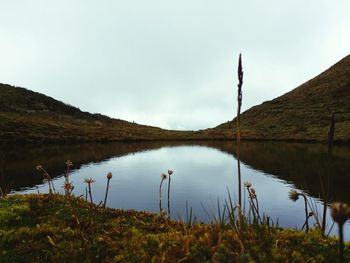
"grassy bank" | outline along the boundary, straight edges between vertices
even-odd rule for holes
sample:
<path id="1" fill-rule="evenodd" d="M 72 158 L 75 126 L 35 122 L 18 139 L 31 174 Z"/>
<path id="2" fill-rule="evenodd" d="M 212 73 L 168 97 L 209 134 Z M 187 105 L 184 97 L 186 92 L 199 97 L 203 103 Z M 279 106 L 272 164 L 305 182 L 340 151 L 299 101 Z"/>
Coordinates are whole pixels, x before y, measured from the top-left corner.
<path id="1" fill-rule="evenodd" d="M 80 198 L 74 197 L 69 198 L 59 195 L 16 195 L 0 199 L 0 262 L 338 262 L 338 249 L 336 239 L 323 237 L 319 232 L 314 231 L 307 234 L 300 231 L 272 227 L 265 224 L 247 224 L 246 218 L 235 226 L 228 224 L 194 224 L 187 219 L 187 222 L 169 221 L 163 216 L 142 212 L 108 209 L 104 210 L 93 205 Z M 346 263 L 350 258 L 350 251 L 347 243 L 345 253 Z"/>

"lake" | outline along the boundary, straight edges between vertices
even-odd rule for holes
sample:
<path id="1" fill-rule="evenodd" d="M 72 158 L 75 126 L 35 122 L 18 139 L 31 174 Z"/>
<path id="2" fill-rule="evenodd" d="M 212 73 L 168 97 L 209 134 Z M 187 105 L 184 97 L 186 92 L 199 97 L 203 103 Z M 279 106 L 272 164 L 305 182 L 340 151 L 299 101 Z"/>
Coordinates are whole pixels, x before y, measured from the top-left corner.
<path id="1" fill-rule="evenodd" d="M 210 222 L 217 211 L 218 199 L 221 205 L 228 199 L 228 190 L 236 204 L 238 194 L 237 166 L 235 143 L 230 141 L 202 141 L 200 142 L 143 142 L 42 146 L 38 145 L 14 146 L 3 147 L 0 151 L 1 165 L 0 184 L 11 185 L 11 193 L 48 193 L 48 185 L 43 183 L 42 174 L 36 170 L 36 165 L 41 164 L 53 179 L 55 187 L 63 193 L 64 174 L 67 160 L 71 160 L 73 164 L 70 180 L 74 183 L 74 195 L 85 195 L 86 187 L 84 178 L 92 178 L 96 181 L 92 185 L 93 200 L 96 204 L 103 200 L 106 186 L 106 174 L 112 171 L 113 177 L 110 183 L 110 190 L 107 203 L 108 207 L 159 212 L 159 195 L 160 175 L 170 169 L 174 171 L 171 181 L 170 206 L 172 219 L 186 218 L 186 202 L 191 207 L 198 221 Z M 327 155 L 327 145 L 275 142 L 241 142 L 241 164 L 242 182 L 250 181 L 256 190 L 261 212 L 267 215 L 284 227 L 301 228 L 305 221 L 304 202 L 300 199 L 294 202 L 289 199 L 288 192 L 295 189 L 308 195 L 321 214 L 323 201 L 322 188 L 328 193 L 330 200 L 350 203 L 350 148 L 345 146 L 335 146 L 331 156 Z M 163 185 L 163 209 L 167 209 L 167 180 Z M 249 200 L 246 190 L 243 188 L 242 205 L 247 210 Z M 328 229 L 330 229 L 331 221 L 328 210 Z M 350 231 L 345 231 L 346 239 L 350 238 Z M 337 230 L 335 226 L 332 233 Z"/>

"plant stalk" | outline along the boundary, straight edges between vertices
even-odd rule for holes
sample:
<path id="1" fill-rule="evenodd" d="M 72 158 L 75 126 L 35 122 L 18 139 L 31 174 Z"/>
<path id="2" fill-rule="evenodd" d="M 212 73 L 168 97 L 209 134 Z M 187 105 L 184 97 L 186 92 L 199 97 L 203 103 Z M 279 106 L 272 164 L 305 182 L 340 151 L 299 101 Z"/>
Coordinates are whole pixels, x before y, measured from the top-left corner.
<path id="1" fill-rule="evenodd" d="M 307 200 L 305 195 L 303 193 L 302 195 L 304 199 L 305 205 L 305 212 L 306 220 L 304 226 L 305 224 L 306 229 L 306 233 L 308 233 L 309 229 L 308 218 L 309 220 L 308 207 Z"/>
<path id="2" fill-rule="evenodd" d="M 168 191 L 167 195 L 168 199 L 167 198 L 168 213 L 169 219 L 170 217 L 170 189 L 171 179 L 171 175 L 169 175 L 168 187 Z"/>
<path id="3" fill-rule="evenodd" d="M 339 262 L 342 263 L 344 262 L 344 245 L 343 228 L 343 224 L 339 224 Z"/>
<path id="4" fill-rule="evenodd" d="M 239 81 L 237 87 L 238 85 L 238 90 L 237 101 L 238 105 L 237 110 L 237 119 L 236 117 L 237 123 L 236 141 L 237 145 L 237 162 L 238 182 L 238 186 L 239 204 L 241 207 L 242 203 L 242 197 L 241 182 L 241 178 L 240 157 L 240 143 L 241 139 L 240 124 L 240 117 L 242 101 L 242 94 L 243 76 L 242 63 L 241 54 L 239 55 L 238 68 L 238 79 Z"/>
<path id="5" fill-rule="evenodd" d="M 92 183 L 88 183 L 88 188 L 90 200 L 91 206 L 93 202 L 92 197 L 91 184 Z"/>
<path id="6" fill-rule="evenodd" d="M 159 189 L 159 207 L 161 213 L 162 211 L 162 185 L 164 180 L 162 177 Z"/>
<path id="7" fill-rule="evenodd" d="M 103 207 L 105 210 L 107 199 L 109 189 L 110 179 L 108 179 L 107 182 L 106 190 L 104 202 Z"/>

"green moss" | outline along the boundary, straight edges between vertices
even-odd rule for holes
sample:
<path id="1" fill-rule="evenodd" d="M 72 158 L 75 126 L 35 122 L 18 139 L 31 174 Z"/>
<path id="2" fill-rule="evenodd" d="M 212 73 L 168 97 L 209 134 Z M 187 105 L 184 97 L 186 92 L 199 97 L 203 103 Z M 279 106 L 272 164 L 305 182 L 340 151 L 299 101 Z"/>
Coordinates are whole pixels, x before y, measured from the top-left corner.
<path id="1" fill-rule="evenodd" d="M 214 262 L 337 262 L 337 241 L 332 238 L 324 238 L 318 231 L 311 231 L 308 235 L 303 232 L 266 226 L 245 225 L 238 232 L 229 226 L 219 226 L 215 224 L 198 224 L 188 227 L 183 222 L 171 221 L 154 214 L 132 211 L 111 209 L 101 210 L 78 198 L 69 199 L 58 195 L 18 195 L 0 199 L 1 226 L 0 231 L 0 262 Z M 347 244 L 346 251 L 346 259 L 350 259 L 350 252 Z"/>
<path id="2" fill-rule="evenodd" d="M 22 200 L 15 199 L 11 198 L 7 198 L 7 202 L 0 202 L 0 229 L 7 229 L 20 226 L 21 225 L 31 225 L 33 221 L 31 219 L 29 216 L 28 211 L 29 213 L 29 207 L 27 203 Z"/>

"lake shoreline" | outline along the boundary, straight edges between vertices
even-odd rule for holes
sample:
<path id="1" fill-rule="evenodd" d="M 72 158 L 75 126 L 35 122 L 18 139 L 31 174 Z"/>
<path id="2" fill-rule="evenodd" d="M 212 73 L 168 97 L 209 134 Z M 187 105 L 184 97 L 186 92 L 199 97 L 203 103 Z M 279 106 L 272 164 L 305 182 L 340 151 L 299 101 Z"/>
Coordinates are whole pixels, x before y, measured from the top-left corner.
<path id="1" fill-rule="evenodd" d="M 65 145 L 72 144 L 76 145 L 81 144 L 89 144 L 100 143 L 102 144 L 124 142 L 122 143 L 132 143 L 155 142 L 206 142 L 210 142 L 231 141 L 235 142 L 237 138 L 195 138 L 176 138 L 154 139 L 131 139 L 109 140 L 54 140 L 32 141 L 28 140 L 14 141 L 1 141 L 0 145 L 6 146 L 29 145 Z M 292 143 L 315 144 L 327 144 L 327 141 L 323 140 L 309 139 L 275 139 L 253 138 L 241 138 L 241 142 L 281 142 Z M 333 144 L 339 146 L 350 146 L 350 139 L 348 140 L 337 140 L 333 141 Z"/>

